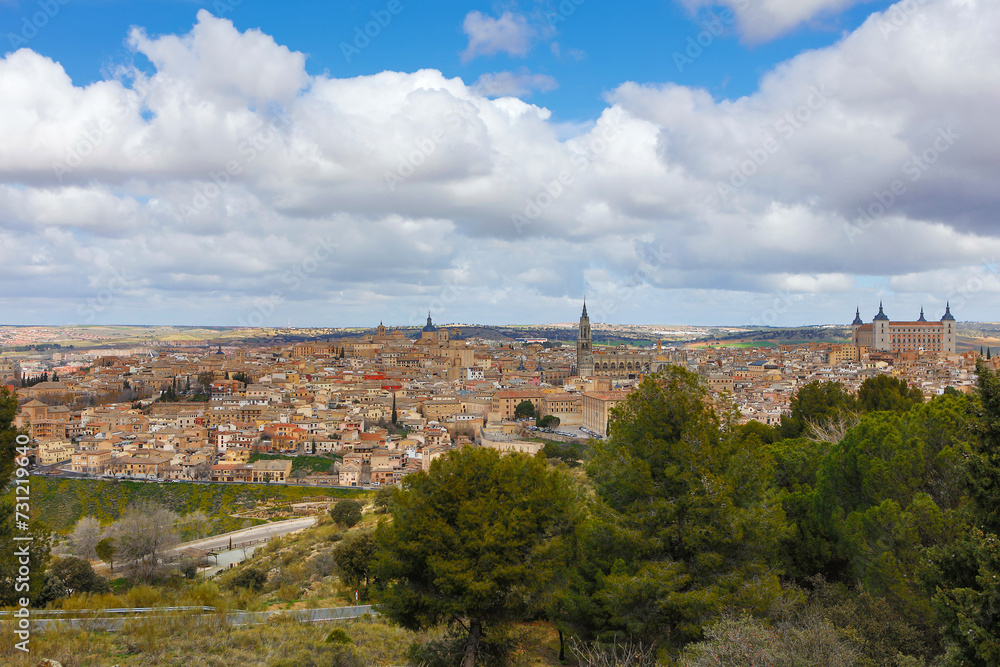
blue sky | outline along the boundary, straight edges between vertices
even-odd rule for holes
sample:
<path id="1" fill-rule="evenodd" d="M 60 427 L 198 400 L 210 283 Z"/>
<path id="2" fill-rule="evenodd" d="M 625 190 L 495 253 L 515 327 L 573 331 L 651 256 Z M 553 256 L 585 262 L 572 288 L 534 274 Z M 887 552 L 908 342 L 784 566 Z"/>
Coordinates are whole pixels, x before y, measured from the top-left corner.
<path id="1" fill-rule="evenodd" d="M 993 118 L 1000 105 L 1000 5 L 982 0 L 668 0 L 611 4 L 588 0 L 424 4 L 402 0 L 344 3 L 67 0 L 0 0 L 0 265 L 0 323 L 96 323 L 258 325 L 420 324 L 429 309 L 439 322 L 524 323 L 573 320 L 585 294 L 595 322 L 794 325 L 851 321 L 856 304 L 869 319 L 881 300 L 896 318 L 942 313 L 949 300 L 959 320 L 998 320 L 1000 233 L 991 214 L 1000 204 L 1000 137 Z"/>
<path id="2" fill-rule="evenodd" d="M 432 3 L 398 0 L 400 9 L 359 54 L 353 52 L 357 28 L 363 29 L 373 20 L 372 11 L 386 16 L 388 1 L 302 2 L 144 0 L 68 0 L 29 44 L 31 48 L 60 62 L 78 86 L 105 78 L 110 66 L 133 61 L 134 54 L 124 45 L 130 26 L 143 26 L 150 35 L 188 32 L 200 7 L 232 21 L 240 31 L 258 27 L 284 45 L 307 54 L 307 72 L 343 77 L 372 74 L 385 70 L 408 71 L 431 67 L 471 83 L 487 72 L 524 69 L 556 78 L 557 89 L 534 92 L 529 100 L 553 110 L 555 120 L 569 122 L 592 120 L 605 106 L 603 95 L 624 82 L 670 82 L 705 88 L 721 99 L 753 94 L 763 73 L 802 51 L 830 45 L 863 22 L 873 10 L 885 9 L 890 2 L 868 2 L 839 14 L 826 15 L 766 43 L 753 43 L 739 37 L 732 12 L 723 7 L 708 7 L 693 11 L 669 0 L 610 3 L 594 0 L 558 2 L 480 3 L 445 0 Z M 469 44 L 462 23 L 471 10 L 498 17 L 503 11 L 524 12 L 538 29 L 525 56 L 502 52 L 462 62 L 461 54 Z M 8 0 L 0 5 L 0 23 L 9 29 L 41 11 L 38 0 Z M 676 64 L 675 53 L 686 53 L 693 39 L 714 21 L 726 29 L 691 63 Z M 150 63 L 139 57 L 136 64 L 148 68 Z"/>

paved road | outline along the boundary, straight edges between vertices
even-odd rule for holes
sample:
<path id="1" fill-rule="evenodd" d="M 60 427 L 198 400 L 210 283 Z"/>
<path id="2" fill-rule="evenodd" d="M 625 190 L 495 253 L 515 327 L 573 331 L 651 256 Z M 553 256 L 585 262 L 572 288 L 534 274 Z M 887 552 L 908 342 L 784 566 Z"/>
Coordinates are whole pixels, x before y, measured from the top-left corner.
<path id="1" fill-rule="evenodd" d="M 179 544 L 168 551 L 167 555 L 174 554 L 186 548 L 195 548 L 203 550 L 228 550 L 231 538 L 233 545 L 248 543 L 272 538 L 300 531 L 315 525 L 318 517 L 310 516 L 265 524 L 228 533 Z M 91 561 L 94 571 L 103 572 L 109 569 L 108 564 L 100 561 Z"/>
<path id="2" fill-rule="evenodd" d="M 305 517 L 270 523 L 198 540 L 179 544 L 170 551 L 176 552 L 188 548 L 194 548 L 206 550 L 228 549 L 231 538 L 233 545 L 265 539 L 269 539 L 303 530 L 316 524 L 317 516 Z"/>

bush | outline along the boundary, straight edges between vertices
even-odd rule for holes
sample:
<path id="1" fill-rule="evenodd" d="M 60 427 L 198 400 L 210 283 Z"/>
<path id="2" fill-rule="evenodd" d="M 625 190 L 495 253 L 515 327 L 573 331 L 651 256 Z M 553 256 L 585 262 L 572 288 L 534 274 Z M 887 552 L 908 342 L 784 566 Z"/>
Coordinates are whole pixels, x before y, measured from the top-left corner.
<path id="1" fill-rule="evenodd" d="M 339 525 L 349 528 L 359 523 L 362 517 L 362 504 L 357 501 L 345 499 L 338 501 L 330 511 L 331 518 Z"/>
<path id="2" fill-rule="evenodd" d="M 345 631 L 339 627 L 330 632 L 325 641 L 328 643 L 347 644 L 351 644 L 352 641 Z"/>
<path id="3" fill-rule="evenodd" d="M 238 570 L 229 577 L 224 585 L 231 590 L 246 589 L 259 593 L 263 588 L 267 581 L 267 573 L 253 567 L 246 567 Z"/>
<path id="4" fill-rule="evenodd" d="M 297 600 L 301 591 L 301 587 L 294 584 L 284 584 L 276 592 L 277 597 L 282 600 L 290 602 Z"/>

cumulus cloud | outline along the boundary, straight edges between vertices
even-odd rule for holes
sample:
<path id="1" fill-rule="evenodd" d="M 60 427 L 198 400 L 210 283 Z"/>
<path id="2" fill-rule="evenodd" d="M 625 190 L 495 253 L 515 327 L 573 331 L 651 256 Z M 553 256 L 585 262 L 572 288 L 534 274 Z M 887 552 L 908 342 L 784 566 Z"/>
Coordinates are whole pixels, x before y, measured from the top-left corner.
<path id="1" fill-rule="evenodd" d="M 497 19 L 478 11 L 472 11 L 464 18 L 463 29 L 469 39 L 468 46 L 462 54 L 462 62 L 468 62 L 479 56 L 506 53 L 512 56 L 523 57 L 527 55 L 531 48 L 533 40 L 537 33 L 535 29 L 524 15 L 506 11 Z"/>
<path id="2" fill-rule="evenodd" d="M 556 123 L 548 110 L 516 97 L 555 83 L 527 72 L 509 74 L 502 97 L 432 69 L 342 79 L 305 73 L 303 57 L 256 30 L 243 32 L 203 11 L 189 34 L 151 37 L 136 29 L 128 43 L 155 64 L 148 76 L 131 71 L 76 87 L 59 64 L 27 48 L 0 59 L 0 138 L 0 301 L 0 307 L 28 321 L 152 322 L 349 324 L 368 320 L 418 324 L 430 308 L 436 320 L 496 322 L 569 319 L 583 294 L 593 295 L 596 320 L 709 323 L 753 321 L 781 298 L 783 323 L 845 320 L 854 306 L 890 293 L 900 312 L 958 302 L 978 268 L 996 261 L 1000 240 L 992 212 L 1000 206 L 1000 138 L 993 129 L 1000 96 L 999 5 L 956 0 L 929 0 L 913 15 L 878 13 L 834 46 L 796 56 L 765 74 L 756 93 L 736 100 L 715 100 L 707 91 L 665 83 L 626 82 L 609 93 L 605 110 L 590 123 Z M 979 299 L 966 297 L 957 317 L 988 317 L 983 301 L 995 291 L 995 279 L 980 278 Z M 114 294 L 98 311 L 88 304 L 104 289 Z"/>
<path id="3" fill-rule="evenodd" d="M 725 6 L 736 14 L 741 32 L 748 41 L 755 42 L 767 41 L 792 30 L 802 24 L 818 18 L 833 16 L 851 7 L 872 0 L 683 0 L 692 9 L 715 6 Z"/>

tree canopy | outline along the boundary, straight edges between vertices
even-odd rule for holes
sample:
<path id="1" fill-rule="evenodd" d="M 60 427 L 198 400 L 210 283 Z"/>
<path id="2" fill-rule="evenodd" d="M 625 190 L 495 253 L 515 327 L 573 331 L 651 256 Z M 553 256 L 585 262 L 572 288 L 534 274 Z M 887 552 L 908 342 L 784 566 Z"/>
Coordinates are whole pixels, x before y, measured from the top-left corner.
<path id="1" fill-rule="evenodd" d="M 905 380 L 885 375 L 879 375 L 875 377 L 866 379 L 860 386 L 858 394 L 858 405 L 861 410 L 866 412 L 883 411 L 894 411 L 903 412 L 909 410 L 912 406 L 923 402 L 923 395 L 919 388 L 909 386 Z"/>
<path id="2" fill-rule="evenodd" d="M 724 608 L 765 609 L 779 593 L 778 571 L 768 563 L 786 529 L 781 504 L 768 501 L 768 467 L 760 465 L 756 452 L 740 446 L 734 438 L 730 413 L 716 414 L 706 389 L 695 374 L 681 368 L 671 367 L 644 380 L 614 411 L 608 440 L 596 443 L 587 469 L 604 507 L 598 519 L 589 526 L 587 579 L 595 583 L 588 600 L 591 631 L 620 631 L 675 647 L 700 636 L 703 619 Z"/>
<path id="3" fill-rule="evenodd" d="M 363 505 L 358 501 L 349 499 L 341 499 L 334 504 L 330 511 L 331 518 L 339 525 L 348 528 L 352 527 L 361 521 Z"/>
<path id="4" fill-rule="evenodd" d="M 473 666 L 483 637 L 506 622 L 521 619 L 545 606 L 549 583 L 565 565 L 565 543 L 573 524 L 573 486 L 559 472 L 547 468 L 544 458 L 515 454 L 502 457 L 492 449 L 464 448 L 434 461 L 429 472 L 412 474 L 404 480 L 392 503 L 392 523 L 381 521 L 375 535 L 380 549 L 375 567 L 378 611 L 409 628 L 421 628 L 443 623 L 460 625 L 468 632 L 462 665 Z"/>

